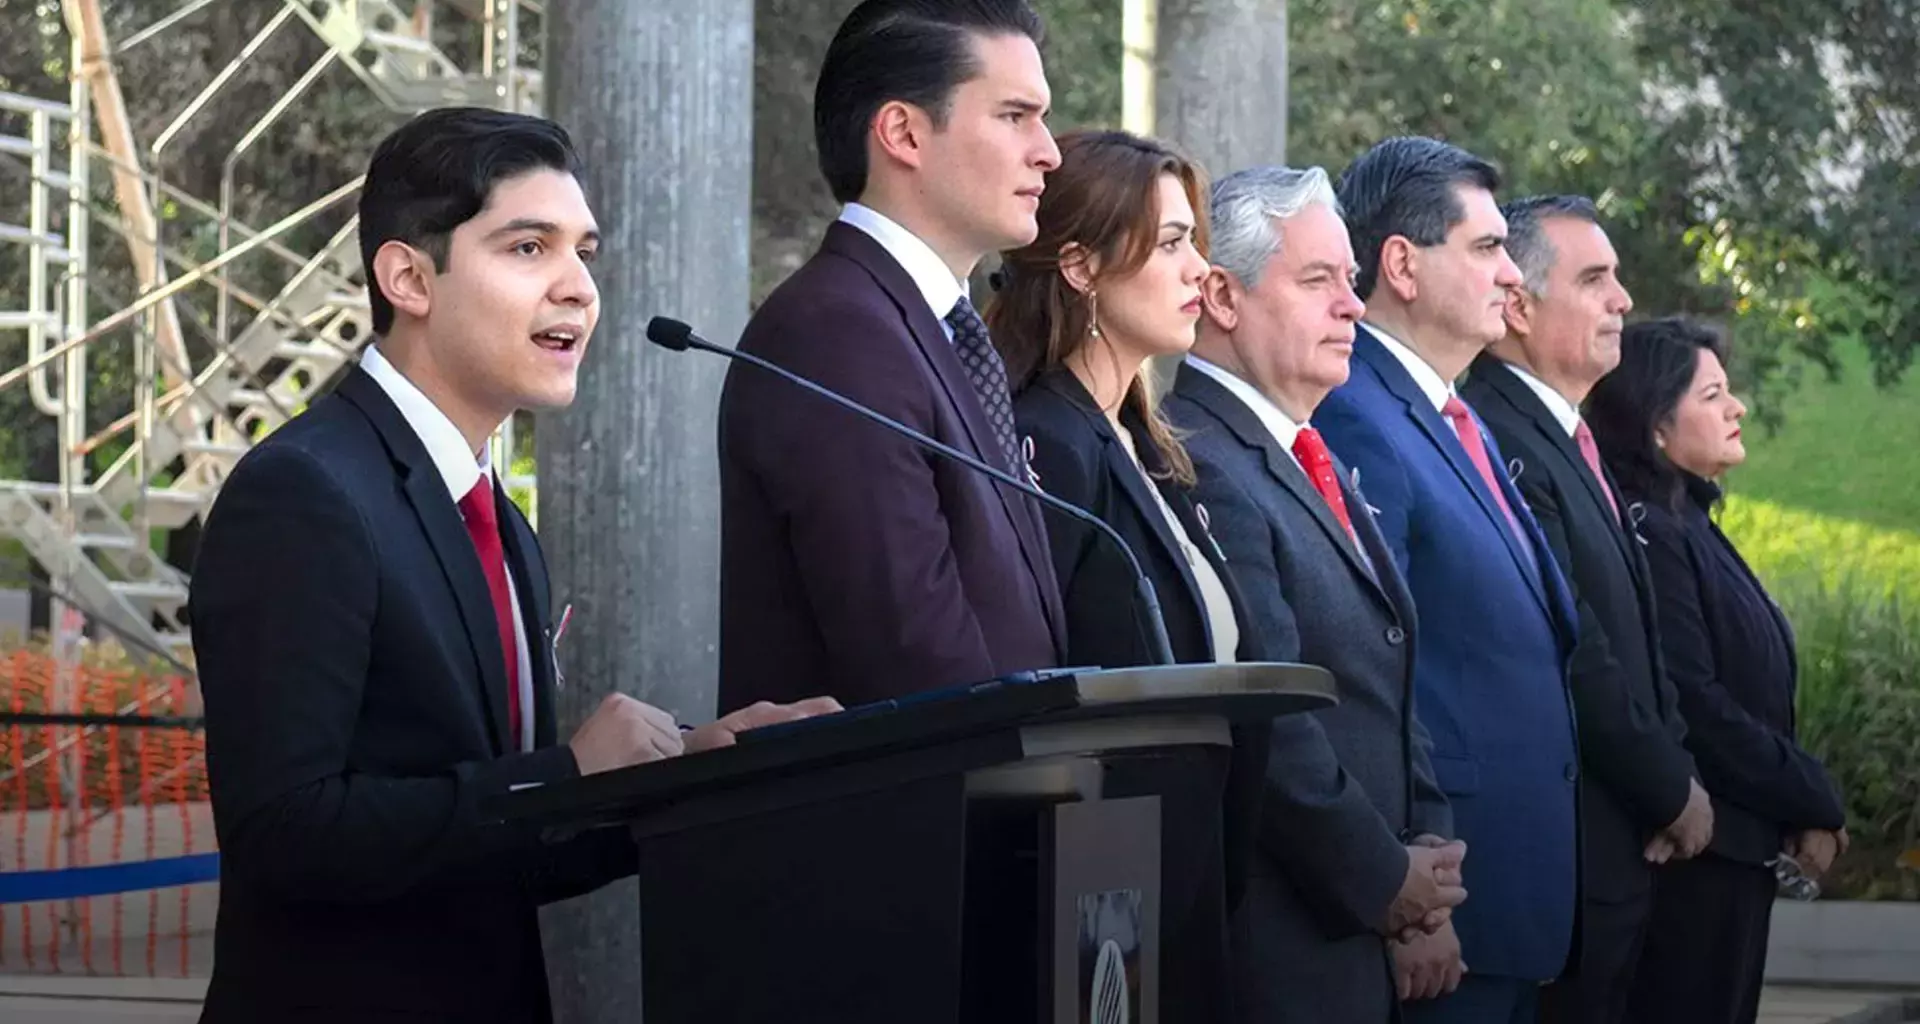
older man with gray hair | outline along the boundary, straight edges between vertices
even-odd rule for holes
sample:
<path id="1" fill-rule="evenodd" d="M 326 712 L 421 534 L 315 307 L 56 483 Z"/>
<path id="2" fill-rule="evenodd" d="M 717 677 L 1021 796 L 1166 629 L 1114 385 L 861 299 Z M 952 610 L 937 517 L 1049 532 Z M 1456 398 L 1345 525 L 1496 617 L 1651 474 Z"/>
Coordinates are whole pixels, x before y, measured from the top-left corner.
<path id="1" fill-rule="evenodd" d="M 1446 919 L 1467 894 L 1460 884 L 1465 847 L 1453 841 L 1447 801 L 1432 781 L 1427 738 L 1413 711 L 1414 616 L 1411 598 L 1365 502 L 1310 423 L 1319 401 L 1346 379 L 1356 324 L 1365 308 L 1353 292 L 1354 255 L 1325 171 L 1264 167 L 1234 173 L 1215 183 L 1211 199 L 1212 269 L 1202 288 L 1203 312 L 1191 356 L 1180 368 L 1165 412 L 1188 433 L 1200 500 L 1246 600 L 1247 628 L 1298 646 L 1299 660 L 1325 666 L 1339 679 L 1341 702 L 1335 709 L 1275 721 L 1255 865 L 1234 926 L 1237 1008 L 1246 1022 L 1385 1022 L 1393 1016 L 1396 993 L 1389 939 L 1451 930 Z M 1399 972 L 1400 987 L 1443 987 L 1460 969 L 1456 943 L 1451 961 L 1437 956 Z"/>
<path id="2" fill-rule="evenodd" d="M 1619 363 L 1622 323 L 1633 302 L 1618 276 L 1618 258 L 1592 202 L 1579 196 L 1541 196 L 1506 204 L 1507 248 L 1525 279 L 1507 300 L 1506 337 L 1476 359 L 1461 393 L 1481 415 L 1516 469 L 1515 480 L 1577 598 L 1578 636 L 1570 671 L 1582 764 L 1580 819 L 1583 836 L 1578 950 L 1566 973 L 1542 994 L 1541 1020 L 1614 1024 L 1628 1019 L 1628 996 L 1653 905 L 1653 862 L 1695 855 L 1706 847 L 1713 829 L 1713 811 L 1683 740 L 1686 731 L 1674 689 L 1666 677 L 1654 623 L 1650 571 L 1579 407 L 1589 390 Z"/>

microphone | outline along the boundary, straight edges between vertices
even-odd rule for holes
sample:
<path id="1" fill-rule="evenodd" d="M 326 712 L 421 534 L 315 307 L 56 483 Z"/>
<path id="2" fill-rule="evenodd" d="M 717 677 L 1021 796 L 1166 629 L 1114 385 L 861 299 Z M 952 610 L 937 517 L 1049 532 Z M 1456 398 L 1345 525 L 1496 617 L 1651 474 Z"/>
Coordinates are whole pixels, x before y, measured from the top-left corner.
<path id="1" fill-rule="evenodd" d="M 968 467 L 1037 500 L 1049 507 L 1087 524 L 1112 541 L 1135 576 L 1138 609 L 1147 624 L 1148 643 L 1156 664 L 1169 665 L 1175 664 L 1156 592 L 1130 547 L 1107 523 L 1082 508 L 1057 498 L 1024 481 L 808 379 L 753 354 L 716 345 L 696 335 L 688 324 L 658 315 L 650 320 L 645 334 L 649 340 L 662 347 L 677 352 L 695 349 L 742 361 L 776 375 L 911 440 L 918 445 Z"/>

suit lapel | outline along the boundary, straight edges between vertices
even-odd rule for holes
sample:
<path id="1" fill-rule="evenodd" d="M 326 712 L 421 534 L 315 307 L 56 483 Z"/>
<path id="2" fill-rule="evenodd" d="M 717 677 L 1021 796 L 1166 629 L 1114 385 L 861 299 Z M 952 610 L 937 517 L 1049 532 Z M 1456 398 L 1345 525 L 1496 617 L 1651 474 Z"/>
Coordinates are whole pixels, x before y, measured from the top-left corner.
<path id="1" fill-rule="evenodd" d="M 1613 512 L 1602 483 L 1589 468 L 1576 443 L 1541 399 L 1503 362 L 1488 353 L 1477 358 L 1473 370 L 1475 377 L 1485 381 L 1490 390 L 1509 405 L 1542 436 L 1563 461 L 1565 469 L 1582 482 L 1584 489 L 1603 519 L 1613 523 L 1612 536 L 1624 559 L 1631 563 L 1632 559 L 1622 522 Z"/>
<path id="2" fill-rule="evenodd" d="M 488 585 L 472 540 L 444 481 L 420 440 L 378 384 L 356 365 L 337 389 L 365 413 L 401 466 L 404 491 L 452 590 L 482 684 L 482 701 L 496 753 L 517 749 L 509 734 L 506 669 L 498 653 L 502 649 Z"/>
<path id="3" fill-rule="evenodd" d="M 1109 474 L 1118 481 L 1121 492 L 1147 524 L 1159 546 L 1176 567 L 1187 590 L 1197 607 L 1205 607 L 1199 596 L 1199 587 L 1181 547 L 1139 467 L 1135 465 L 1118 436 L 1107 432 L 1103 437 L 1103 452 Z M 1136 432 L 1135 445 L 1143 444 L 1143 439 Z M 1151 461 L 1143 450 L 1142 459 Z"/>
<path id="4" fill-rule="evenodd" d="M 876 241 L 859 229 L 838 221 L 829 226 L 823 246 L 863 265 L 904 316 L 913 343 L 927 361 L 967 435 L 972 454 L 992 464 L 998 447 L 986 414 L 940 322 L 904 268 Z M 1057 650 L 1065 655 L 1064 623 L 1058 612 L 1058 594 L 1047 585 L 1054 578 L 1038 505 L 1018 492 L 989 480 L 991 485 L 1019 539 L 1022 555 L 1043 598 L 1041 605 L 1047 615 Z"/>
<path id="5" fill-rule="evenodd" d="M 1357 333 L 1354 356 L 1369 366 L 1389 392 L 1402 402 L 1409 416 L 1433 443 L 1497 529 L 1522 575 L 1544 606 L 1549 602 L 1536 563 L 1539 558 L 1552 558 L 1550 551 L 1540 549 L 1532 560 L 1520 546 L 1527 541 L 1516 535 L 1485 482 L 1467 454 L 1460 438 L 1405 368 L 1364 326 Z M 1502 494 L 1511 504 L 1518 501 L 1517 494 L 1509 495 L 1503 486 Z M 1476 420 L 1484 442 L 1487 428 Z M 1499 476 L 1506 467 L 1494 465 L 1494 473 Z M 1486 453 L 1491 465 L 1494 451 L 1489 447 Z M 1515 506 L 1515 517 L 1520 518 L 1520 508 Z"/>
<path id="6" fill-rule="evenodd" d="M 535 748 L 557 743 L 555 708 L 555 655 L 549 619 L 550 593 L 542 562 L 536 560 L 537 542 L 529 524 L 516 506 L 496 487 L 499 520 L 503 525 L 503 543 L 508 567 L 520 600 L 521 628 L 527 640 L 529 662 L 533 676 L 532 685 Z"/>
<path id="7" fill-rule="evenodd" d="M 1416 620 L 1413 598 L 1393 561 L 1393 554 L 1388 548 L 1362 492 L 1347 485 L 1345 468 L 1336 461 L 1336 469 L 1340 477 L 1339 484 L 1350 508 L 1356 534 L 1374 568 L 1370 577 L 1404 628 L 1411 632 Z M 1389 567 L 1393 571 L 1382 571 L 1381 566 Z"/>
<path id="8" fill-rule="evenodd" d="M 1389 597 L 1379 586 L 1375 571 L 1363 561 L 1354 539 L 1340 524 L 1327 503 L 1289 453 L 1282 449 L 1278 440 L 1251 408 L 1203 371 L 1183 363 L 1176 377 L 1176 392 L 1206 410 L 1231 431 L 1242 445 L 1261 453 L 1267 471 L 1290 497 L 1302 506 L 1357 573 L 1372 584 L 1384 601 Z M 1366 510 L 1342 486 L 1343 496 L 1348 498 L 1350 520 Z"/>

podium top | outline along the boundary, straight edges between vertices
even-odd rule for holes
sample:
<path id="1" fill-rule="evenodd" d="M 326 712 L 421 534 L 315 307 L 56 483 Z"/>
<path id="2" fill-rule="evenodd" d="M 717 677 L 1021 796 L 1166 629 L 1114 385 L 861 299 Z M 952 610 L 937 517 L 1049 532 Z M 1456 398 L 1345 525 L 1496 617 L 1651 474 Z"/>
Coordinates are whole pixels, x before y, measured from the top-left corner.
<path id="1" fill-rule="evenodd" d="M 1318 666 L 1284 663 L 1157 665 L 1113 670 L 1068 669 L 1033 672 L 861 705 L 833 714 L 742 732 L 736 745 L 511 792 L 489 800 L 481 810 L 490 819 L 556 826 L 581 826 L 644 813 L 648 808 L 818 769 L 999 734 L 1013 738 L 1000 760 L 1019 759 L 1018 731 L 1023 727 L 1126 715 L 1215 715 L 1235 723 L 1252 723 L 1336 704 L 1334 676 Z"/>

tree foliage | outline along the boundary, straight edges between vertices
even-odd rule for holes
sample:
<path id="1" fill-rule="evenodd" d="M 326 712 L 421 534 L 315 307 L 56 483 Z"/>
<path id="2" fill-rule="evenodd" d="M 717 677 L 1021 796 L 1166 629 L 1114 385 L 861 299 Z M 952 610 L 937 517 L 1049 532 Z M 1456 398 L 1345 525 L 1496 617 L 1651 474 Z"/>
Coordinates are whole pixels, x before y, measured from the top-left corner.
<path id="1" fill-rule="evenodd" d="M 1339 169 L 1377 139 L 1406 132 L 1447 138 L 1498 162 L 1508 175 L 1508 195 L 1567 190 L 1596 197 L 1605 212 L 1641 315 L 1689 312 L 1728 323 L 1735 338 L 1736 372 L 1759 397 L 1763 416 L 1777 422 L 1791 385 L 1808 365 L 1835 373 L 1834 346 L 1852 339 L 1864 344 L 1883 383 L 1910 365 L 1920 330 L 1920 161 L 1913 146 L 1920 91 L 1909 69 L 1920 39 L 1920 12 L 1912 0 L 1767 0 L 1730 6 L 1711 0 L 1298 0 L 1292 9 L 1292 160 Z"/>

